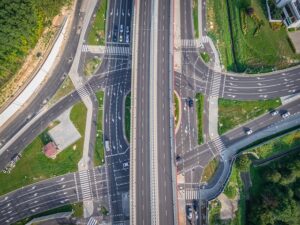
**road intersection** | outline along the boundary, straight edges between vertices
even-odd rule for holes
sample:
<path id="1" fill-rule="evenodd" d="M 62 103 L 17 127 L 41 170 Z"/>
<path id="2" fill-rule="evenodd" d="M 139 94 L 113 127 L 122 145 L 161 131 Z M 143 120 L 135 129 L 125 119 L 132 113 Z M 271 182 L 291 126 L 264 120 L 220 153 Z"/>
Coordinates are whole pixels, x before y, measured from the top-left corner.
<path id="1" fill-rule="evenodd" d="M 107 12 L 107 36 L 104 54 L 90 52 L 86 46 L 81 49 L 79 68 L 83 68 L 84 58 L 92 56 L 102 56 L 102 64 L 96 73 L 73 92 L 48 109 L 43 108 L 42 101 L 55 93 L 71 66 L 67 61 L 70 56 L 74 56 L 79 40 L 76 28 L 71 31 L 73 35 L 64 53 L 65 59 L 59 65 L 40 93 L 33 99 L 31 103 L 7 125 L 0 128 L 1 144 L 0 164 L 2 169 L 59 115 L 80 100 L 80 96 L 92 96 L 99 90 L 105 90 L 104 113 L 103 121 L 104 127 L 104 140 L 109 140 L 110 150 L 105 152 L 105 165 L 47 180 L 19 189 L 0 198 L 0 223 L 7 224 L 51 208 L 88 199 L 95 199 L 108 202 L 111 220 L 115 224 L 143 224 L 177 224 L 176 197 L 185 199 L 185 204 L 190 205 L 195 200 L 210 200 L 218 195 L 223 189 L 229 176 L 231 167 L 238 150 L 261 138 L 261 134 L 270 135 L 272 129 L 277 132 L 299 124 L 300 100 L 279 107 L 280 114 L 289 111 L 292 116 L 285 120 L 279 116 L 264 115 L 218 137 L 206 140 L 204 144 L 198 146 L 197 133 L 197 118 L 195 110 L 185 103 L 189 97 L 194 98 L 197 92 L 218 98 L 249 100 L 275 98 L 298 93 L 300 89 L 299 67 L 292 68 L 266 75 L 240 75 L 218 71 L 215 67 L 208 67 L 199 56 L 199 47 L 194 38 L 192 16 L 192 1 L 180 1 L 180 12 L 182 48 L 174 51 L 181 51 L 182 70 L 173 72 L 172 52 L 173 22 L 173 5 L 175 1 L 169 0 L 151 0 L 143 1 L 121 0 L 111 0 Z M 198 185 L 204 168 L 213 157 L 220 157 L 222 162 L 213 182 L 206 186 Z M 124 135 L 124 99 L 130 90 L 132 95 L 132 117 L 130 146 Z M 173 87 L 182 99 L 181 122 L 178 132 L 174 134 L 172 110 Z M 74 27 L 85 17 L 80 11 L 80 0 L 75 10 L 80 16 L 73 21 Z M 185 183 L 176 185 L 175 168 L 178 174 L 184 174 Z M 126 38 L 120 30 L 121 26 L 131 34 L 128 43 L 120 40 Z M 204 28 L 203 31 L 202 45 L 210 49 Z M 254 134 L 250 137 L 245 136 L 245 128 L 251 128 Z M 181 161 L 175 162 L 175 154 L 181 155 Z M 207 119 L 203 127 L 208 126 Z M 154 123 L 148 119 L 153 117 Z M 130 201 L 127 199 L 130 192 Z"/>

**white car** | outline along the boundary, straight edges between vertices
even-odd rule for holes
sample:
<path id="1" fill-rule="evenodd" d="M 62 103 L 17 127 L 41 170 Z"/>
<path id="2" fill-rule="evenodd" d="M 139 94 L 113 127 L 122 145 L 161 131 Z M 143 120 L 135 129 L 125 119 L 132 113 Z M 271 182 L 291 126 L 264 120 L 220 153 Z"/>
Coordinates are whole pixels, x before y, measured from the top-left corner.
<path id="1" fill-rule="evenodd" d="M 271 110 L 271 115 L 274 116 L 278 115 L 279 112 L 277 110 L 273 110 L 272 112 Z"/>
<path id="2" fill-rule="evenodd" d="M 248 129 L 246 132 L 247 135 L 251 135 L 253 133 L 252 129 Z"/>
<path id="3" fill-rule="evenodd" d="M 120 35 L 119 40 L 119 42 L 123 42 L 123 37 L 124 36 Z"/>
<path id="4" fill-rule="evenodd" d="M 120 27 L 120 33 L 123 33 L 124 29 L 123 24 L 121 24 Z"/>
<path id="5" fill-rule="evenodd" d="M 129 35 L 127 33 L 126 38 L 126 43 L 129 43 Z"/>
<path id="6" fill-rule="evenodd" d="M 123 162 L 123 169 L 130 167 L 129 166 L 129 162 L 125 162 L 124 164 Z"/>
<path id="7" fill-rule="evenodd" d="M 290 115 L 290 113 L 289 112 L 285 112 L 285 113 L 281 115 L 283 119 L 285 119 L 289 117 Z"/>

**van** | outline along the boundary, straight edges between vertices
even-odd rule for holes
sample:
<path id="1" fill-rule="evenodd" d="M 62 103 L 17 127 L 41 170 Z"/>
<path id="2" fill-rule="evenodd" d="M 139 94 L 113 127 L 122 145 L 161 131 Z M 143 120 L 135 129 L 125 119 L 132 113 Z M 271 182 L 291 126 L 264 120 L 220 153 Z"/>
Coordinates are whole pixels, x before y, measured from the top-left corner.
<path id="1" fill-rule="evenodd" d="M 105 148 L 108 153 L 110 151 L 110 147 L 109 142 L 108 140 L 105 140 Z"/>

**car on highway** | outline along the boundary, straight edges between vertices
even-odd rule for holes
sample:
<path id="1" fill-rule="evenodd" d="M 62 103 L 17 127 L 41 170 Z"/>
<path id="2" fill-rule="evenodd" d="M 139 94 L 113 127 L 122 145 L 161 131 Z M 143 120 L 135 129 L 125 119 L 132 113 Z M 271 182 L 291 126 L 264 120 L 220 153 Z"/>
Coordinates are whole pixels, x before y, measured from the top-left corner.
<path id="1" fill-rule="evenodd" d="M 126 34 L 126 43 L 129 43 L 129 36 L 130 35 Z"/>
<path id="2" fill-rule="evenodd" d="M 119 42 L 123 42 L 123 35 L 120 35 L 119 38 Z"/>
<path id="3" fill-rule="evenodd" d="M 125 169 L 129 167 L 129 162 L 124 162 L 123 165 L 123 169 Z"/>
<path id="4" fill-rule="evenodd" d="M 276 110 L 273 110 L 269 113 L 273 116 L 275 116 L 279 114 L 280 113 Z"/>
<path id="5" fill-rule="evenodd" d="M 124 29 L 123 24 L 121 24 L 120 27 L 120 33 L 123 33 Z"/>
<path id="6" fill-rule="evenodd" d="M 246 130 L 246 134 L 249 135 L 251 135 L 253 132 L 253 130 L 249 128 L 249 129 Z"/>
<path id="7" fill-rule="evenodd" d="M 284 119 L 285 119 L 289 117 L 290 116 L 290 112 L 289 113 L 288 111 L 284 113 L 280 116 Z"/>

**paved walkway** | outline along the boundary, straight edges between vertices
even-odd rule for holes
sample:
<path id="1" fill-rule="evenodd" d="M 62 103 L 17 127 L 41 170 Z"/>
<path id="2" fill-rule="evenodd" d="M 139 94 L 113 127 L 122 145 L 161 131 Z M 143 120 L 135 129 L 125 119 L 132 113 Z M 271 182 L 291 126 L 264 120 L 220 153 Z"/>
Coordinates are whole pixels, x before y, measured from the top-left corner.
<path id="1" fill-rule="evenodd" d="M 74 59 L 72 66 L 70 70 L 70 77 L 74 85 L 77 90 L 81 88 L 84 84 L 86 82 L 85 77 L 78 75 L 78 69 L 80 65 L 80 58 L 85 35 L 91 18 L 95 7 L 98 0 L 86 0 L 86 10 L 82 28 L 79 41 Z M 93 102 L 90 96 L 94 93 L 87 90 L 85 88 L 84 91 L 79 93 L 80 96 L 87 109 L 87 114 L 85 132 L 84 142 L 83 153 L 82 159 L 79 161 L 78 166 L 79 171 L 88 170 L 92 161 L 89 156 L 90 149 L 91 137 L 92 130 L 93 126 L 92 124 L 93 120 L 93 108 L 94 110 Z M 88 199 L 87 201 L 83 201 L 84 211 L 84 217 L 86 218 L 92 216 L 94 210 L 93 201 Z"/>

